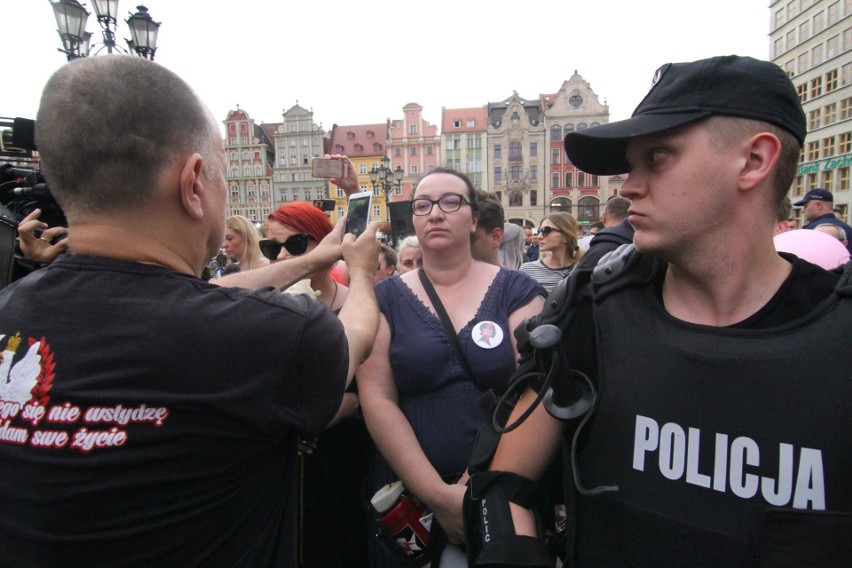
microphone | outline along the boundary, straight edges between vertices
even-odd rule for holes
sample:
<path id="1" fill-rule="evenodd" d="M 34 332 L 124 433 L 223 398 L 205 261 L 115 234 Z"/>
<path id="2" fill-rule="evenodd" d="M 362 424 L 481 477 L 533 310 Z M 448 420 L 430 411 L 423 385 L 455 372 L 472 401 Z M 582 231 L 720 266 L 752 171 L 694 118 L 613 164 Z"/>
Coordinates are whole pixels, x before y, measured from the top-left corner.
<path id="1" fill-rule="evenodd" d="M 52 197 L 48 185 L 45 183 L 37 183 L 28 187 L 17 187 L 12 190 L 12 195 L 19 197 L 23 197 L 48 198 Z"/>

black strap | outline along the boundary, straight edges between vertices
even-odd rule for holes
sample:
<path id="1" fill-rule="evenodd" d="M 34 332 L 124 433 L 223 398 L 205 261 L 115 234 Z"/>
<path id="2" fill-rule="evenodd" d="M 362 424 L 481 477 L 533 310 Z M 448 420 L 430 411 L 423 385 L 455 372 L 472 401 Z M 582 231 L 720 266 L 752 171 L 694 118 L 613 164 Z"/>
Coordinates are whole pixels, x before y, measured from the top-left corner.
<path id="1" fill-rule="evenodd" d="M 420 280 L 442 324 L 457 358 L 462 365 L 469 378 L 473 380 L 474 376 L 465 358 L 462 353 L 458 338 L 453 325 L 442 303 L 433 286 L 425 273 L 424 268 L 418 270 Z"/>

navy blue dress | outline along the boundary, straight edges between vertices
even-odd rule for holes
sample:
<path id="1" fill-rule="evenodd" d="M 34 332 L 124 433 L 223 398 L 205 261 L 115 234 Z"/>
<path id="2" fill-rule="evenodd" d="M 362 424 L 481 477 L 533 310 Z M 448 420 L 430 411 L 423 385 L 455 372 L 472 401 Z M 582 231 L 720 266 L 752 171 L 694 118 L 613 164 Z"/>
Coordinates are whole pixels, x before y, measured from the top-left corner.
<path id="1" fill-rule="evenodd" d="M 471 380 L 458 360 L 439 318 L 433 314 L 399 277 L 384 279 L 376 287 L 379 306 L 390 327 L 389 356 L 394 379 L 399 393 L 399 406 L 410 423 L 424 453 L 438 472 L 446 478 L 458 476 L 466 470 L 478 429 L 487 416 L 479 404 L 480 395 L 488 389 L 503 390 L 516 367 L 508 320 L 510 314 L 533 300 L 541 292 L 535 281 L 519 271 L 501 268 L 496 275 L 474 317 L 458 334 L 461 349 L 474 375 Z M 398 479 L 378 451 L 374 449 L 369 482 L 370 496 L 384 485 Z M 374 567 L 394 564 L 374 563 Z"/>

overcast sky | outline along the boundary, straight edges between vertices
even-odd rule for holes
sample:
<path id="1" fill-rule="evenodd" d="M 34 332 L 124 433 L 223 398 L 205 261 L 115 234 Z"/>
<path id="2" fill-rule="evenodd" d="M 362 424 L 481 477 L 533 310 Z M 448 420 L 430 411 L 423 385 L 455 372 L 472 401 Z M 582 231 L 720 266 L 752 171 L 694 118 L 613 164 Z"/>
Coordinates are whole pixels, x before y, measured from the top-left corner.
<path id="1" fill-rule="evenodd" d="M 282 112 L 297 103 L 314 111 L 314 120 L 329 130 L 333 124 L 367 124 L 402 117 L 402 107 L 413 101 L 423 106 L 425 120 L 440 125 L 441 108 L 473 107 L 503 100 L 515 91 L 531 100 L 541 93 L 555 93 L 576 69 L 610 110 L 612 121 L 628 117 L 647 91 L 655 69 L 665 62 L 687 61 L 715 55 L 736 54 L 768 59 L 769 0 L 715 0 L 711 3 L 686 0 L 594 0 L 526 3 L 477 0 L 433 0 L 426 2 L 363 0 L 358 2 L 246 0 L 213 2 L 198 0 L 148 0 L 144 3 L 161 26 L 156 61 L 186 78 L 221 122 L 238 104 L 258 122 L 280 122 Z M 40 92 L 51 73 L 65 63 L 49 0 L 0 0 L 0 14 L 3 20 L 4 83 L 0 100 L 0 116 L 35 118 Z M 86 29 L 101 37 L 92 4 L 86 4 L 91 15 Z M 125 1 L 118 6 L 123 21 L 137 3 Z M 119 21 L 118 39 L 130 37 L 125 22 Z"/>

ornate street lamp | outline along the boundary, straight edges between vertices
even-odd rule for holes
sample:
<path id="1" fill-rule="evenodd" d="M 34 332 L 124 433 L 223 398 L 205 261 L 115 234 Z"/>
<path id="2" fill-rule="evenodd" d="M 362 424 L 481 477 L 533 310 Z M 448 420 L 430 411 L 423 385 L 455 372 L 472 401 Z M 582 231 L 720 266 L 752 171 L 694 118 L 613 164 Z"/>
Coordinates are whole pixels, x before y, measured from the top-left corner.
<path id="1" fill-rule="evenodd" d="M 160 23 L 154 22 L 145 6 L 139 5 L 136 13 L 131 15 L 126 22 L 131 33 L 132 39 L 126 39 L 130 52 L 116 44 L 115 33 L 117 18 L 118 0 L 93 0 L 98 22 L 102 29 L 102 43 L 90 45 L 91 33 L 84 31 L 88 17 L 90 14 L 78 0 L 50 0 L 54 13 L 63 47 L 57 50 L 66 54 L 68 60 L 95 55 L 105 48 L 111 54 L 116 51 L 126 54 L 133 52 L 144 58 L 153 60 L 156 50 L 157 35 Z M 93 53 L 91 49 L 96 45 L 100 45 Z"/>
<path id="2" fill-rule="evenodd" d="M 391 246 L 395 248 L 396 244 L 393 232 L 391 228 L 390 210 L 389 206 L 390 200 L 390 192 L 393 187 L 398 191 L 401 189 L 401 182 L 404 175 L 404 171 L 401 166 L 397 165 L 395 169 L 390 169 L 390 158 L 386 155 L 381 158 L 379 167 L 373 166 L 369 173 L 370 181 L 375 195 L 376 186 L 379 186 L 383 192 L 385 197 L 386 213 L 386 223 L 391 236 Z"/>

